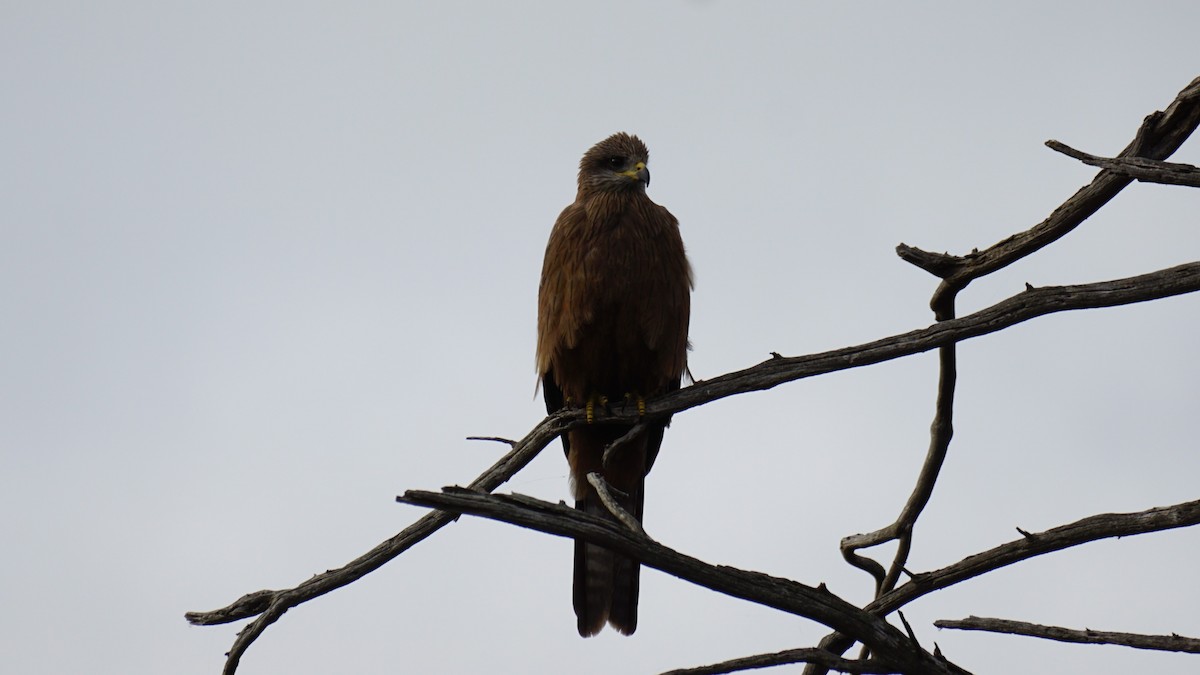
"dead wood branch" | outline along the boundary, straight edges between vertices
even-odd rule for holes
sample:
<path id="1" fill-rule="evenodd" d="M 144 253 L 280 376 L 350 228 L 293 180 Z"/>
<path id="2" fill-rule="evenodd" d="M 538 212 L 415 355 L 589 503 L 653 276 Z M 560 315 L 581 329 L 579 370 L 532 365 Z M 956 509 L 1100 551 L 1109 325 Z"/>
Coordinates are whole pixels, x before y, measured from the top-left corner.
<path id="1" fill-rule="evenodd" d="M 1013 235 L 981 252 L 976 249 L 966 256 L 932 253 L 901 244 L 896 248 L 899 257 L 943 279 L 929 301 L 937 321 L 948 321 L 956 317 L 955 298 L 972 280 L 993 272 L 1037 251 L 1071 231 L 1115 196 L 1137 176 L 1126 170 L 1127 166 L 1138 166 L 1147 177 L 1152 169 L 1168 166 L 1176 168 L 1174 175 L 1187 174 L 1188 165 L 1170 165 L 1160 160 L 1171 155 L 1191 134 L 1200 123 L 1200 78 L 1195 78 L 1165 110 L 1147 116 L 1134 138 L 1117 159 L 1109 161 L 1091 183 L 1078 191 L 1040 223 L 1024 232 Z M 842 556 L 851 564 L 870 573 L 876 581 L 876 599 L 894 588 L 907 562 L 916 522 L 930 499 L 953 435 L 953 401 L 957 374 L 956 345 L 952 343 L 939 348 L 939 375 L 937 399 L 926 458 L 910 496 L 897 518 L 889 525 L 876 531 L 844 538 L 841 543 Z M 885 572 L 881 564 L 858 553 L 861 549 L 878 545 L 896 539 L 898 545 L 892 562 Z M 836 653 L 843 653 L 851 644 L 828 635 L 821 643 L 822 647 L 840 646 Z M 1048 145 L 1059 151 L 1080 153 L 1051 140 Z M 824 671 L 818 664 L 810 664 L 804 671 L 810 675 Z M 866 658 L 870 651 L 864 648 L 861 657 Z"/>
<path id="2" fill-rule="evenodd" d="M 1074 286 L 1032 288 L 976 313 L 921 329 L 852 347 L 807 356 L 774 358 L 752 367 L 702 382 L 647 402 L 646 419 L 665 416 L 733 395 L 769 389 L 784 383 L 839 370 L 863 366 L 923 352 L 947 344 L 991 333 L 1045 314 L 1080 309 L 1116 306 L 1200 291 L 1200 261 L 1126 279 Z M 222 624 L 250 617 L 259 616 L 240 632 L 231 650 L 223 673 L 233 675 L 244 650 L 271 624 L 291 608 L 350 583 L 375 570 L 453 520 L 453 516 L 435 511 L 343 567 L 318 574 L 293 588 L 252 592 L 218 610 L 186 613 L 187 621 L 197 625 Z M 493 491 L 534 458 L 549 442 L 568 429 L 586 423 L 582 408 L 557 412 L 542 421 L 506 455 L 469 485 L 473 489 Z M 637 412 L 626 413 L 596 411 L 597 423 L 612 422 L 635 424 L 639 419 Z"/>
<path id="3" fill-rule="evenodd" d="M 455 519 L 453 514 L 437 511 L 426 515 L 410 526 L 344 566 L 312 577 L 294 588 L 282 590 L 263 590 L 245 595 L 224 608 L 206 612 L 189 612 L 184 617 L 194 625 L 222 624 L 254 616 L 258 617 L 239 632 L 229 652 L 223 671 L 224 675 L 233 675 L 245 651 L 267 627 L 292 608 L 352 582 L 377 569 Z M 469 485 L 474 489 L 489 491 L 496 489 L 527 464 L 566 428 L 564 424 L 572 418 L 570 414 L 560 413 L 547 417 L 509 452 Z"/>
<path id="4" fill-rule="evenodd" d="M 1153 635 L 1118 632 L 1073 629 L 1002 619 L 971 616 L 961 620 L 938 620 L 933 623 L 937 628 L 984 631 L 1020 635 L 1073 643 L 1117 645 L 1140 649 L 1192 653 L 1200 654 L 1200 639 L 1184 637 L 1176 634 L 1168 635 Z"/>
<path id="5" fill-rule="evenodd" d="M 930 441 L 924 462 L 911 494 L 895 521 L 886 527 L 867 534 L 852 535 L 842 539 L 840 546 L 844 559 L 851 564 L 871 574 L 876 582 L 876 597 L 893 589 L 906 563 L 911 550 L 913 529 L 917 520 L 930 499 L 939 474 L 948 452 L 953 433 L 953 405 L 957 374 L 956 345 L 950 344 L 939 349 L 939 375 L 934 418 L 930 430 Z M 886 571 L 878 562 L 857 553 L 861 549 L 878 545 L 893 540 L 899 540 L 892 562 Z"/>
<path id="6" fill-rule="evenodd" d="M 680 412 L 732 395 L 770 389 L 781 384 L 840 370 L 868 365 L 928 351 L 945 345 L 996 332 L 1036 317 L 1063 311 L 1118 306 L 1200 291 L 1200 262 L 1193 262 L 1147 274 L 1110 281 L 1068 286 L 1027 287 L 1025 291 L 967 316 L 940 322 L 929 327 L 859 345 L 805 356 L 773 358 L 752 367 L 713 378 L 647 402 L 646 418 L 657 418 Z M 601 413 L 597 411 L 597 421 L 623 420 L 632 425 L 638 418 L 636 413 Z M 575 411 L 575 417 L 582 422 L 583 411 Z"/>
<path id="7" fill-rule="evenodd" d="M 1055 140 L 1048 140 L 1045 144 L 1052 149 L 1089 165 L 1106 169 L 1124 175 L 1142 182 L 1147 182 L 1195 187 L 1200 187 L 1200 168 L 1189 164 L 1165 162 L 1136 157 L 1127 157 L 1105 158 L 1082 152 Z"/>
<path id="8" fill-rule="evenodd" d="M 865 675 L 891 675 L 899 671 L 876 660 L 857 660 L 847 659 L 823 650 L 814 648 L 801 648 L 739 658 L 705 666 L 672 670 L 660 675 L 715 675 L 799 663 L 815 663 L 835 671 Z"/>
<path id="9" fill-rule="evenodd" d="M 1158 507 L 1139 512 L 1099 514 L 1041 532 L 1024 534 L 1021 538 L 968 557 L 958 562 L 934 571 L 917 574 L 909 581 L 865 606 L 864 610 L 884 616 L 925 595 L 1027 559 L 1102 539 L 1117 538 L 1200 525 L 1200 500 L 1163 507 Z M 843 653 L 857 641 L 844 635 L 833 634 L 822 639 L 818 647 L 837 654 Z"/>
<path id="10" fill-rule="evenodd" d="M 588 483 L 592 485 L 605 508 L 626 527 L 639 534 L 645 535 L 645 531 L 635 517 L 619 505 L 610 492 L 608 484 L 598 472 L 591 472 L 587 474 Z"/>
<path id="11" fill-rule="evenodd" d="M 954 564 L 934 571 L 916 574 L 911 580 L 864 607 L 869 611 L 887 614 L 931 592 L 1027 559 L 1102 539 L 1125 537 L 1191 526 L 1200 525 L 1200 500 L 1163 507 L 1157 507 L 1138 512 L 1101 514 L 1088 517 L 1038 533 L 1032 533 L 984 552 L 970 556 Z"/>
<path id="12" fill-rule="evenodd" d="M 930 253 L 901 244 L 896 251 L 905 260 L 943 279 L 930 304 L 936 313 L 946 309 L 950 298 L 973 280 L 1007 266 L 1057 240 L 1071 231 L 1114 197 L 1133 180 L 1130 176 L 1105 169 L 1040 223 L 1025 231 L 1011 236 L 982 251 L 975 251 L 964 256 Z M 1166 109 L 1147 116 L 1131 143 L 1119 154 L 1119 158 L 1138 157 L 1153 160 L 1164 160 L 1176 151 L 1200 124 L 1200 76 L 1182 90 Z"/>
<path id="13" fill-rule="evenodd" d="M 442 492 L 408 491 L 396 501 L 493 519 L 564 537 L 580 538 L 635 558 L 643 564 L 710 589 L 810 619 L 857 636 L 885 661 L 904 673 L 961 673 L 965 671 L 921 649 L 903 633 L 880 618 L 854 606 L 824 589 L 756 572 L 709 564 L 678 552 L 609 520 L 583 513 L 561 504 L 553 504 L 522 495 L 492 495 L 460 488 L 446 488 Z"/>
<path id="14" fill-rule="evenodd" d="M 1061 311 L 1115 306 L 1200 291 L 1200 261 L 1125 279 L 1072 286 L 1032 288 L 969 316 L 954 318 L 954 295 L 976 278 L 1002 268 L 1065 235 L 1103 205 L 1134 179 L 1129 166 L 1151 167 L 1144 160 L 1159 161 L 1171 155 L 1200 123 L 1200 81 L 1197 77 L 1164 112 L 1149 115 L 1134 140 L 1115 160 L 1121 164 L 1105 169 L 1040 224 L 981 251 L 962 256 L 930 253 L 900 244 L 899 256 L 943 279 L 931 302 L 938 322 L 934 326 L 842 349 L 793 358 L 775 357 L 758 365 L 702 382 L 648 402 L 644 419 L 658 419 L 732 395 L 770 389 L 783 383 L 850 368 L 868 365 L 941 348 L 942 380 L 929 453 L 914 492 L 891 533 L 903 536 L 901 548 L 887 573 L 875 562 L 879 597 L 865 609 L 881 616 L 926 593 L 984 572 L 956 566 L 917 577 L 893 590 L 911 544 L 911 527 L 929 497 L 949 441 L 954 378 L 954 345 L 960 341 L 996 332 L 1032 318 Z M 456 518 L 452 513 L 436 510 L 345 566 L 316 575 L 291 589 L 250 592 L 223 609 L 186 614 L 192 624 L 210 625 L 257 617 L 239 633 L 228 655 L 223 673 L 233 675 L 244 651 L 271 624 L 291 608 L 350 583 L 375 570 Z M 512 450 L 469 485 L 474 491 L 491 492 L 509 479 L 560 434 L 585 422 L 583 410 L 564 410 L 547 417 L 519 442 L 490 438 L 513 445 Z M 927 672 L 949 672 L 949 664 L 921 650 L 877 616 L 868 621 L 860 617 L 847 628 L 856 637 L 907 672 L 916 664 L 933 668 Z M 597 423 L 635 425 L 643 416 L 631 412 L 597 411 Z M 822 641 L 822 646 L 841 654 L 855 641 L 835 634 Z M 993 549 L 1044 543 L 1045 533 Z M 989 559 L 997 567 L 1039 554 L 1021 549 L 1007 563 Z M 794 583 L 758 575 L 764 594 L 769 586 Z M 908 660 L 892 661 L 900 653 Z"/>

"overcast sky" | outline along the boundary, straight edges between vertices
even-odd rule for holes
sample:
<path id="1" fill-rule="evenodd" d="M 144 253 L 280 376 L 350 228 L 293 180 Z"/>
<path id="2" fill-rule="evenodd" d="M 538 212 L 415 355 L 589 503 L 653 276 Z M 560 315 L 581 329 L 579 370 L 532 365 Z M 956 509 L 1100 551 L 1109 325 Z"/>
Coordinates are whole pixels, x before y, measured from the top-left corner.
<path id="1" fill-rule="evenodd" d="M 1095 172 L 1042 146 L 1050 137 L 1103 156 L 1123 149 L 1146 114 L 1166 106 L 1200 71 L 1200 3 L 897 3 L 635 2 L 600 3 L 6 2 L 0 10 L 0 581 L 0 657 L 7 672 L 215 675 L 240 625 L 187 626 L 184 611 L 220 608 L 250 590 L 288 587 L 351 560 L 424 514 L 392 500 L 402 490 L 468 483 L 505 449 L 466 435 L 522 436 L 544 416 L 533 369 L 536 292 L 545 242 L 558 211 L 573 199 L 578 158 L 593 143 L 620 129 L 640 135 L 651 148 L 652 197 L 678 216 L 694 269 L 691 371 L 705 379 L 767 359 L 846 346 L 928 325 L 935 279 L 894 256 L 896 243 L 961 254 L 1035 225 Z M 1018 536 L 1102 512 L 1140 510 L 1197 496 L 1200 295 L 1135 306 L 1049 316 L 961 345 L 956 437 L 939 486 L 917 530 L 910 570 L 931 570 Z M 355 584 L 292 610 L 253 645 L 238 671 L 247 675 L 404 672 L 647 673 L 816 643 L 826 628 L 644 571 L 638 634 L 579 639 L 570 601 L 569 541 L 467 517 Z M 890 524 L 905 500 L 926 449 L 937 372 L 933 353 L 729 399 L 676 416 L 647 485 L 646 529 L 663 543 L 706 560 L 821 584 L 857 604 L 870 599 L 871 580 L 840 560 L 839 538 Z M 915 602 L 905 613 L 924 645 L 977 672 L 1196 673 L 1196 658 L 933 629 L 932 620 L 977 614 L 1081 628 L 1200 635 L 1196 529 L 1096 543 L 1020 565 Z M 1034 285 L 1094 282 L 1200 259 L 1200 190 L 1137 184 L 1053 247 L 973 285 L 959 297 L 962 315 Z M 555 501 L 567 498 L 566 464 L 557 443 L 504 488 Z M 1191 139 L 1174 159 L 1200 164 L 1200 139 Z"/>

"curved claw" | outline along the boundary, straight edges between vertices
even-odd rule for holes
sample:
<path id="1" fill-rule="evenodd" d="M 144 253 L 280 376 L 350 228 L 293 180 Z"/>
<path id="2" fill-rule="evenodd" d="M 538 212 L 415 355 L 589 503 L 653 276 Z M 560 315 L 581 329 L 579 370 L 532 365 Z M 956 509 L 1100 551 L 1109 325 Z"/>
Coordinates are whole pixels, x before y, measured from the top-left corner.
<path id="1" fill-rule="evenodd" d="M 636 401 L 637 408 L 639 417 L 644 417 L 646 412 L 646 403 L 644 397 L 636 393 L 626 393 L 624 396 L 626 406 L 632 401 Z"/>
<path id="2" fill-rule="evenodd" d="M 598 404 L 602 406 L 606 406 L 608 402 L 608 398 L 605 396 L 597 394 L 590 394 L 586 402 L 585 407 L 586 423 L 591 425 L 594 421 L 594 413 L 595 405 Z"/>

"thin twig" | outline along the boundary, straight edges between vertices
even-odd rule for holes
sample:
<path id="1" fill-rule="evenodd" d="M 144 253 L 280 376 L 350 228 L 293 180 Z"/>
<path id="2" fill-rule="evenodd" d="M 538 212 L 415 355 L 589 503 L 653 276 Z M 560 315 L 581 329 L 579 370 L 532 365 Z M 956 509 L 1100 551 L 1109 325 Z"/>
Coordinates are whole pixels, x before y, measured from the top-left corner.
<path id="1" fill-rule="evenodd" d="M 606 447 L 602 456 L 602 466 L 608 467 L 612 459 L 630 443 L 644 434 L 648 427 L 646 423 L 640 421 L 635 424 L 625 433 Z"/>
<path id="2" fill-rule="evenodd" d="M 903 611 L 897 611 L 896 613 L 910 639 L 914 645 L 920 646 L 920 643 L 912 627 L 904 615 Z"/>
<path id="3" fill-rule="evenodd" d="M 971 616 L 961 620 L 938 620 L 933 623 L 937 628 L 984 631 L 1028 636 L 1073 643 L 1118 645 L 1140 649 L 1192 653 L 1200 654 L 1200 639 L 1185 637 L 1176 634 L 1168 635 L 1157 635 L 1073 629 L 1002 619 Z"/>
<path id="4" fill-rule="evenodd" d="M 620 506 L 610 492 L 608 484 L 601 475 L 595 472 L 590 472 L 586 475 L 588 481 L 596 491 L 602 503 L 610 513 L 629 529 L 643 536 L 647 536 L 643 528 L 637 519 Z"/>
<path id="5" fill-rule="evenodd" d="M 496 442 L 506 444 L 514 448 L 518 442 L 514 440 L 502 437 L 492 436 L 468 436 L 465 440 Z"/>
<path id="6" fill-rule="evenodd" d="M 1050 140 L 1045 143 L 1047 147 L 1092 166 L 1100 167 L 1143 182 L 1147 182 L 1195 187 L 1200 187 L 1200 167 L 1188 164 L 1167 162 L 1136 157 L 1127 157 L 1105 158 L 1083 152 L 1055 140 Z"/>

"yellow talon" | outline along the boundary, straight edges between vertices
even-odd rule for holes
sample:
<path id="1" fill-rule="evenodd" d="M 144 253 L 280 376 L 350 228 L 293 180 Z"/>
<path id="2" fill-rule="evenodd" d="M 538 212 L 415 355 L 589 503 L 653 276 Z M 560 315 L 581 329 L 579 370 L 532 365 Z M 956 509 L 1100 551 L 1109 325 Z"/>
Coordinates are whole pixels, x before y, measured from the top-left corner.
<path id="1" fill-rule="evenodd" d="M 639 417 L 644 417 L 646 412 L 646 406 L 645 399 L 640 395 L 632 393 L 626 393 L 624 398 L 627 405 L 632 400 L 636 401 L 637 408 Z"/>
<path id="2" fill-rule="evenodd" d="M 594 421 L 594 408 L 597 403 L 602 406 L 607 405 L 609 399 L 605 396 L 596 394 L 590 394 L 585 405 L 586 423 L 591 425 Z"/>

